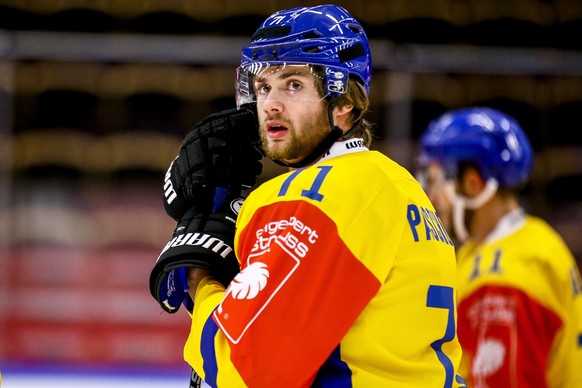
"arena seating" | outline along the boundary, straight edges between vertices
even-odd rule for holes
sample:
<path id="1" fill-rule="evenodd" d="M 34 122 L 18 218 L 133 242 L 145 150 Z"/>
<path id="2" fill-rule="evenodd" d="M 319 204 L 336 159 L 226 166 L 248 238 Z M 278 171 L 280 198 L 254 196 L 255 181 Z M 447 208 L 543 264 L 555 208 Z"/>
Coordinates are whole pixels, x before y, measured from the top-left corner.
<path id="1" fill-rule="evenodd" d="M 14 37 L 27 38 L 34 32 L 64 42 L 70 37 L 131 37 L 197 39 L 210 36 L 228 39 L 248 38 L 270 12 L 298 4 L 293 0 L 240 1 L 220 0 L 144 0 L 140 2 L 79 0 L 3 0 L 0 6 L 0 145 L 3 152 L 0 168 L 0 202 L 1 293 L 11 292 L 10 314 L 6 303 L 0 303 L 0 359 L 43 361 L 60 360 L 73 362 L 182 363 L 181 347 L 189 322 L 161 315 L 147 288 L 148 272 L 175 225 L 162 211 L 160 184 L 189 127 L 212 112 L 234 106 L 235 66 L 231 63 L 187 63 L 160 57 L 89 59 L 78 56 L 45 55 L 42 59 L 26 53 L 15 57 Z M 582 203 L 582 132 L 577 127 L 582 109 L 582 70 L 574 68 L 560 75 L 549 67 L 537 72 L 523 73 L 523 64 L 501 63 L 503 71 L 469 70 L 462 68 L 425 67 L 427 52 L 440 49 L 442 54 L 459 47 L 543 51 L 559 58 L 579 55 L 582 48 L 582 2 L 575 0 L 436 0 L 383 0 L 347 1 L 337 2 L 347 7 L 365 26 L 370 39 L 381 48 L 405 54 L 409 62 L 375 67 L 369 119 L 375 126 L 377 148 L 398 147 L 403 139 L 411 152 L 429 122 L 447 110 L 468 105 L 494 106 L 518 118 L 537 152 L 533 180 L 524 193 L 527 209 L 546 217 L 562 234 L 582 264 L 582 247 L 579 236 Z M 267 159 L 260 182 L 285 170 Z M 50 303 L 46 300 L 65 301 L 68 309 Z M 128 49 L 120 38 L 113 49 Z"/>

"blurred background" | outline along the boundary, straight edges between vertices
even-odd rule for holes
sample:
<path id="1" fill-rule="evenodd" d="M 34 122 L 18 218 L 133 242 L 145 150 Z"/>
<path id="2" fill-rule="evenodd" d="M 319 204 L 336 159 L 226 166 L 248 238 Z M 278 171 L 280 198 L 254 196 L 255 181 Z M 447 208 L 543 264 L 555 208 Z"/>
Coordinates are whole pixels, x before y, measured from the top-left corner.
<path id="1" fill-rule="evenodd" d="M 75 380 L 79 374 L 92 376 L 102 386 L 115 386 L 98 374 L 123 377 L 143 388 L 150 387 L 136 376 L 144 376 L 154 386 L 187 386 L 188 371 L 182 360 L 182 346 L 189 330 L 187 314 L 163 315 L 148 290 L 149 271 L 176 224 L 164 214 L 161 199 L 162 178 L 185 133 L 195 122 L 215 111 L 234 106 L 234 79 L 241 48 L 266 16 L 279 9 L 322 2 L 277 0 L 0 0 L 0 367 L 6 388 L 16 387 L 18 379 L 31 386 L 49 372 Z M 375 147 L 414 171 L 417 140 L 429 121 L 451 108 L 472 105 L 492 106 L 515 116 L 530 137 L 536 153 L 534 176 L 522 196 L 527 210 L 546 219 L 560 232 L 581 264 L 582 175 L 582 0 L 339 0 L 365 27 L 372 46 L 373 68 L 371 121 L 377 125 Z M 262 181 L 283 171 L 267 159 Z"/>

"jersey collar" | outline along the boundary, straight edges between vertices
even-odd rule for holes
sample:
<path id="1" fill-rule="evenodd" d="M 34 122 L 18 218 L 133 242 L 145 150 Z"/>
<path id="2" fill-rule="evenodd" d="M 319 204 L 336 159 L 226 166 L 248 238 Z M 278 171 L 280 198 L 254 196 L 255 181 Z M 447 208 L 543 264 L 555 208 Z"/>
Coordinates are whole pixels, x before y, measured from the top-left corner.
<path id="1" fill-rule="evenodd" d="M 351 138 L 351 139 L 340 141 L 335 142 L 332 146 L 321 158 L 318 163 L 322 161 L 346 154 L 364 151 L 367 151 L 368 149 L 364 144 L 363 139 L 359 138 Z"/>
<path id="2" fill-rule="evenodd" d="M 525 212 L 523 208 L 518 208 L 503 216 L 499 221 L 494 229 L 486 238 L 484 242 L 489 243 L 499 240 L 513 233 L 524 225 L 525 221 Z"/>

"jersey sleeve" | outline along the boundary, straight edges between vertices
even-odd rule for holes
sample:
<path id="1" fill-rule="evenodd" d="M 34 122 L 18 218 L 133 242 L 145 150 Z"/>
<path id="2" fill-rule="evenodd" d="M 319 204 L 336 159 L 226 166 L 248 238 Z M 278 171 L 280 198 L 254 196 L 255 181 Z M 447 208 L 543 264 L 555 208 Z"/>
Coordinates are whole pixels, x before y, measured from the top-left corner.
<path id="1" fill-rule="evenodd" d="M 209 315 L 210 310 L 218 304 L 221 293 L 215 284 L 206 283 L 201 285 L 203 305 L 210 307 L 195 311 L 187 355 L 194 363 L 204 368 L 204 380 L 216 381 L 225 386 L 233 386 L 239 378 L 250 386 L 309 386 L 321 366 L 346 333 L 358 315 L 380 287 L 380 281 L 351 252 L 339 237 L 335 224 L 318 208 L 304 201 L 291 201 L 260 209 L 253 217 L 253 225 L 262 225 L 260 229 L 252 228 L 253 236 L 241 235 L 241 250 L 255 252 L 245 256 L 244 269 L 223 294 L 222 303 Z M 202 338 L 203 343 L 197 343 L 197 338 Z M 216 298 L 207 298 L 215 292 Z M 196 352 L 196 347 L 201 345 L 201 350 Z"/>
<path id="2" fill-rule="evenodd" d="M 554 236 L 553 243 L 548 248 L 548 256 L 554 264 L 553 268 L 554 274 L 552 284 L 559 303 L 555 309 L 560 316 L 563 322 L 562 328 L 557 334 L 550 352 L 551 359 L 546 378 L 555 386 L 582 386 L 582 336 L 582 284 L 579 269 L 575 259 L 563 240 L 554 230 L 549 229 Z"/>

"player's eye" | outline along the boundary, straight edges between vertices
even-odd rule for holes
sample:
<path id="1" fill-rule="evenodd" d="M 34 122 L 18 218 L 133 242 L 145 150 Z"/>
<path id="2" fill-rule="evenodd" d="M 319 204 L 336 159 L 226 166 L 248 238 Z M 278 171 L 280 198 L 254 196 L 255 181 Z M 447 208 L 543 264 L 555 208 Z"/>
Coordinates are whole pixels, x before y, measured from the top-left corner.
<path id="1" fill-rule="evenodd" d="M 255 87 L 257 94 L 263 94 L 261 95 L 267 94 L 270 92 L 271 88 L 270 86 L 264 83 L 260 83 L 260 84 L 255 85 Z"/>
<path id="2" fill-rule="evenodd" d="M 304 86 L 300 83 L 295 81 L 291 81 L 287 86 L 287 89 L 292 92 L 301 90 L 303 87 Z"/>

